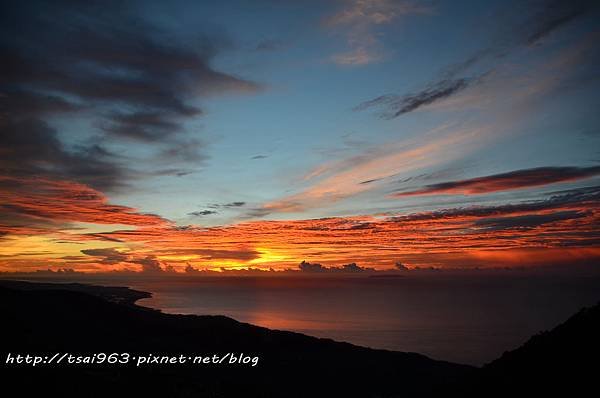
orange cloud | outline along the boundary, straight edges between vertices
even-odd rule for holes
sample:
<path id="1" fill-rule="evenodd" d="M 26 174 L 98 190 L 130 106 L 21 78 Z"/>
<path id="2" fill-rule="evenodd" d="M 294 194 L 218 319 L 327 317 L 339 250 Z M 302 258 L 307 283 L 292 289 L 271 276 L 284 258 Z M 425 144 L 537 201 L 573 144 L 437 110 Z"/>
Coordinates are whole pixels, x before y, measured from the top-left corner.
<path id="1" fill-rule="evenodd" d="M 306 220 L 247 222 L 224 227 L 142 228 L 137 230 L 117 231 L 102 234 L 122 241 L 142 243 L 141 252 L 154 254 L 180 269 L 190 264 L 199 267 L 242 267 L 255 266 L 280 268 L 295 267 L 301 260 L 316 261 L 331 266 L 340 266 L 351 262 L 379 269 L 391 268 L 397 260 L 412 266 L 458 267 L 463 266 L 508 266 L 537 264 L 543 261 L 572 259 L 576 261 L 597 257 L 600 243 L 597 238 L 598 210 L 598 191 L 583 191 L 555 197 L 542 201 L 500 206 L 460 208 L 387 217 L 363 216 Z M 527 250 L 540 253 L 552 249 L 554 257 L 517 255 Z M 501 258 L 522 260 L 503 262 Z M 213 252 L 205 253 L 204 248 L 210 248 Z"/>
<path id="2" fill-rule="evenodd" d="M 179 271 L 190 269 L 248 268 L 277 269 L 296 268 L 301 261 L 318 262 L 330 268 L 352 263 L 381 270 L 393 268 L 397 260 L 411 267 L 497 267 L 537 265 L 547 263 L 577 263 L 596 260 L 600 257 L 597 227 L 600 221 L 600 187 L 568 191 L 543 200 L 493 206 L 458 208 L 399 215 L 376 216 L 372 215 L 302 220 L 256 221 L 217 227 L 177 226 L 153 215 L 145 215 L 127 207 L 107 204 L 106 198 L 96 192 L 78 184 L 45 181 L 40 193 L 11 197 L 11 206 L 17 205 L 26 218 L 45 234 L 33 240 L 11 231 L 2 238 L 7 243 L 0 251 L 0 270 L 46 269 L 50 266 L 93 272 L 116 270 L 142 270 L 146 272 Z M 136 228 L 98 231 L 80 230 L 62 231 L 60 222 L 68 221 L 114 223 L 117 219 Z M 36 223 L 39 218 L 50 219 L 54 224 Z M 55 198 L 52 204 L 40 204 L 42 199 Z"/>
<path id="3" fill-rule="evenodd" d="M 80 183 L 39 178 L 28 178 L 0 177 L 0 208 L 1 214 L 0 233 L 23 234 L 39 233 L 43 230 L 73 222 L 100 224 L 116 224 L 138 226 L 165 225 L 169 222 L 157 215 L 141 213 L 132 208 L 119 205 L 110 204 L 105 196 L 100 192 Z"/>

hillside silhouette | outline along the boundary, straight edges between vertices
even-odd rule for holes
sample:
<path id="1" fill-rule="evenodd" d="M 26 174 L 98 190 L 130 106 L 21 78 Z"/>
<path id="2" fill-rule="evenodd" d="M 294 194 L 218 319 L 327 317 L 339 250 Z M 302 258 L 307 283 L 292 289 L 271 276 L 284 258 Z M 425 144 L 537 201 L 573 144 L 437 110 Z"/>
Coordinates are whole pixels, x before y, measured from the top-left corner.
<path id="1" fill-rule="evenodd" d="M 25 396 L 34 394 L 97 397 L 117 395 L 176 397 L 330 397 L 339 396 L 360 397 L 499 396 L 528 393 L 538 396 L 542 393 L 560 392 L 568 396 L 591 387 L 598 367 L 594 364 L 599 355 L 600 305 L 585 309 L 551 331 L 538 334 L 523 345 L 481 368 L 433 360 L 419 354 L 376 350 L 290 332 L 277 331 L 238 322 L 223 316 L 174 315 L 135 305 L 136 300 L 149 294 L 125 288 L 92 286 L 80 284 L 59 284 L 0 281 L 1 356 L 4 389 L 15 388 Z M 133 365 L 62 365 L 44 366 L 6 365 L 5 360 L 8 353 L 99 353 L 126 352 L 131 354 L 192 355 L 220 354 L 231 352 L 260 357 L 257 367 L 235 365 L 155 365 L 138 368 Z"/>
<path id="2" fill-rule="evenodd" d="M 499 358 L 484 366 L 478 377 L 477 386 L 490 392 L 488 396 L 506 396 L 516 392 L 533 396 L 587 396 L 598 387 L 595 383 L 600 367 L 598 363 L 600 356 L 600 303 L 592 307 L 583 309 L 563 323 L 549 331 L 542 332 L 532 337 L 522 346 L 514 350 L 506 352 Z"/>

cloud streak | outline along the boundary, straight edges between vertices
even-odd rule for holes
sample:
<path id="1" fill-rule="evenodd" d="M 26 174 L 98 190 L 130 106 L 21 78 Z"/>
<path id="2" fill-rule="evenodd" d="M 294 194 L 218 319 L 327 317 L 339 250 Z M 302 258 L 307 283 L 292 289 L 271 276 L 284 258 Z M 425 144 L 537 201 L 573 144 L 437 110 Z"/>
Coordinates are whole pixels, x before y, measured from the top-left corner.
<path id="1" fill-rule="evenodd" d="M 465 195 L 475 195 L 529 188 L 564 182 L 569 182 L 576 181 L 592 177 L 600 174 L 600 166 L 592 167 L 543 167 L 519 170 L 509 172 L 470 179 L 446 182 L 428 185 L 420 189 L 394 193 L 391 197 L 401 197 L 427 195 L 441 195 L 439 194 L 452 195 L 458 194 Z"/>
<path id="2" fill-rule="evenodd" d="M 486 78 L 494 73 L 498 66 L 500 60 L 518 49 L 539 44 L 547 37 L 597 8 L 598 2 L 586 0 L 567 2 L 556 0 L 550 0 L 541 3 L 530 11 L 530 15 L 523 21 L 515 23 L 509 33 L 495 38 L 491 45 L 476 52 L 466 59 L 448 67 L 440 76 L 425 85 L 425 87 L 405 95 L 386 94 L 364 102 L 355 107 L 355 112 L 375 107 L 384 109 L 380 116 L 385 119 L 393 119 L 448 98 L 464 91 L 468 88 L 485 82 Z"/>
<path id="3" fill-rule="evenodd" d="M 416 170 L 441 164 L 455 158 L 477 145 L 479 139 L 487 132 L 487 128 L 460 129 L 456 130 L 446 125 L 432 131 L 437 137 L 430 140 L 417 140 L 407 141 L 397 144 L 386 145 L 372 150 L 364 154 L 335 163 L 318 167 L 316 172 L 311 173 L 306 177 L 307 181 L 316 180 L 308 188 L 300 192 L 266 204 L 262 207 L 263 213 L 258 212 L 253 214 L 263 215 L 280 212 L 300 212 L 307 209 L 330 205 L 336 202 L 375 188 L 373 183 L 383 179 Z"/>
<path id="4" fill-rule="evenodd" d="M 597 7 L 597 3 L 589 0 L 579 0 L 567 2 L 556 0 L 546 2 L 545 6 L 535 12 L 521 28 L 523 34 L 522 39 L 524 44 L 531 46 L 536 44 L 554 32 Z"/>
<path id="5" fill-rule="evenodd" d="M 381 96 L 363 103 L 354 108 L 355 111 L 359 111 L 374 107 L 384 106 L 387 110 L 381 116 L 386 119 L 392 119 L 415 110 L 421 107 L 449 97 L 466 89 L 472 83 L 471 79 L 460 78 L 462 79 L 447 79 L 436 82 L 419 92 L 402 96 L 389 95 Z"/>
<path id="6" fill-rule="evenodd" d="M 154 214 L 146 214 L 129 207 L 111 204 L 103 194 L 83 184 L 67 181 L 59 181 L 36 178 L 18 178 L 0 177 L 0 231 L 4 230 L 13 234 L 30 234 L 32 228 L 37 228 L 39 232 L 44 231 L 50 232 L 54 229 L 66 228 L 69 223 L 118 224 L 134 226 L 149 226 L 168 225 L 168 221 Z"/>
<path id="7" fill-rule="evenodd" d="M 101 258 L 100 263 L 105 264 L 116 264 L 128 261 L 129 257 L 115 248 L 100 248 L 98 249 L 85 249 L 81 250 L 81 253 L 88 256 L 99 257 Z"/>

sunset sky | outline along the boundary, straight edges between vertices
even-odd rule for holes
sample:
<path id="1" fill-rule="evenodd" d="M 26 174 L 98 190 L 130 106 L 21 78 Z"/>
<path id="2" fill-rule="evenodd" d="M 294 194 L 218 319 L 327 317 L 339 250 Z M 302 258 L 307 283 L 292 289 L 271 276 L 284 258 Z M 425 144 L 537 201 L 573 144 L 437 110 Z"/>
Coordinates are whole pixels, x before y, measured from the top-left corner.
<path id="1" fill-rule="evenodd" d="M 65 1 L 3 1 L 0 6 L 0 272 L 70 269 L 85 272 L 133 270 L 148 273 L 255 268 L 280 270 L 297 267 L 302 260 L 332 268 L 353 262 L 364 268 L 393 269 L 398 261 L 407 267 L 466 268 L 589 264 L 600 260 L 600 38 L 598 1 L 432 1 L 355 0 L 323 1 L 90 1 L 84 3 Z"/>

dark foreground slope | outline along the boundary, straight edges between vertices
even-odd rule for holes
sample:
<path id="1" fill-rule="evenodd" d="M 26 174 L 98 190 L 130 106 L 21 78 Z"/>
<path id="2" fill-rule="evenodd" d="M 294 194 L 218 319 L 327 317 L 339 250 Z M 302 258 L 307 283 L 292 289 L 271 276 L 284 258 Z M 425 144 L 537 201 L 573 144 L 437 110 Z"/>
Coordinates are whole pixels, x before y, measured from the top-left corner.
<path id="1" fill-rule="evenodd" d="M 600 303 L 590 308 L 585 308 L 560 325 L 550 331 L 543 332 L 533 337 L 521 347 L 505 353 L 502 357 L 485 366 L 479 374 L 473 390 L 480 392 L 487 391 L 487 396 L 503 397 L 517 394 L 521 396 L 562 396 L 566 397 L 585 396 L 594 396 L 598 389 L 596 381 L 600 372 Z"/>
<path id="2" fill-rule="evenodd" d="M 477 369 L 471 367 L 433 360 L 418 354 L 374 350 L 288 332 L 274 331 L 241 323 L 222 316 L 190 316 L 165 314 L 133 305 L 131 300 L 115 300 L 115 292 L 92 286 L 87 293 L 82 285 L 35 286 L 27 283 L 1 282 L 0 289 L 1 355 L 3 388 L 18 392 L 25 397 L 37 392 L 45 396 L 102 396 L 117 395 L 174 397 L 178 396 L 211 397 L 305 396 L 309 397 L 328 396 L 438 396 L 462 383 Z M 55 353 L 128 353 L 132 356 L 152 354 L 187 355 L 223 354 L 229 352 L 261 356 L 257 367 L 220 365 L 186 365 L 168 364 L 137 368 L 133 365 L 39 365 L 35 367 L 5 363 L 8 353 L 34 353 L 51 356 Z M 127 297 L 137 293 L 120 291 Z"/>

